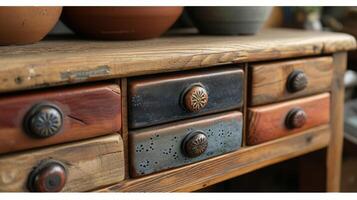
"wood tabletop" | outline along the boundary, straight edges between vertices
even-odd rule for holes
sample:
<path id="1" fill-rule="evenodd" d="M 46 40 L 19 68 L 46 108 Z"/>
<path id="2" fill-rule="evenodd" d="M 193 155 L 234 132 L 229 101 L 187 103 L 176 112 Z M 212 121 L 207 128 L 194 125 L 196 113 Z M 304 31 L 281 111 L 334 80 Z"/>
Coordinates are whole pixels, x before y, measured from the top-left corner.
<path id="1" fill-rule="evenodd" d="M 195 34 L 188 34 L 172 35 L 150 40 L 136 41 L 99 41 L 80 39 L 71 37 L 51 38 L 32 45 L 18 46 L 0 46 L 0 93 L 21 90 L 84 82 L 139 75 L 206 67 L 224 64 L 250 62 L 304 56 L 310 56 L 351 50 L 356 48 L 356 42 L 353 36 L 340 33 L 306 31 L 287 29 L 271 29 L 262 31 L 256 36 L 206 36 Z"/>

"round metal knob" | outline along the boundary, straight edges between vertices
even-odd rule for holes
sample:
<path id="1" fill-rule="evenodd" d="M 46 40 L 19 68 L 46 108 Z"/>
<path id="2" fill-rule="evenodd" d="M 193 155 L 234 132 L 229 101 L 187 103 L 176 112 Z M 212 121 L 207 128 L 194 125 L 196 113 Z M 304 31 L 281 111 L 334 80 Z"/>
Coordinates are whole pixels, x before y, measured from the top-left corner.
<path id="1" fill-rule="evenodd" d="M 41 104 L 39 104 L 34 106 L 27 114 L 24 120 L 24 123 L 25 131 L 32 136 L 43 138 L 52 136 L 56 134 L 61 130 L 63 123 L 63 116 L 59 108 L 51 104 L 45 103 Z"/>
<path id="2" fill-rule="evenodd" d="M 287 115 L 285 123 L 287 127 L 291 129 L 296 128 L 301 128 L 305 123 L 307 119 L 307 115 L 306 114 L 302 109 L 298 108 L 293 108 L 295 109 L 290 110 L 288 114 Z"/>
<path id="3" fill-rule="evenodd" d="M 183 148 L 184 154 L 188 156 L 189 157 L 197 157 L 204 153 L 206 150 L 208 146 L 208 141 L 207 137 L 204 133 L 200 131 L 195 131 L 197 132 L 193 132 L 186 136 L 183 142 Z"/>
<path id="4" fill-rule="evenodd" d="M 188 89 L 184 96 L 183 102 L 186 109 L 191 112 L 197 112 L 205 108 L 208 103 L 208 93 L 205 88 L 199 85 L 194 85 Z"/>
<path id="5" fill-rule="evenodd" d="M 308 83 L 308 79 L 305 74 L 305 73 L 301 71 L 297 71 L 295 70 L 288 76 L 287 83 L 286 87 L 289 92 L 297 92 L 302 90 L 306 88 Z"/>
<path id="6" fill-rule="evenodd" d="M 28 189 L 33 192 L 58 192 L 62 190 L 65 185 L 67 177 L 66 171 L 65 168 L 60 162 L 52 160 L 47 160 L 42 162 L 30 173 L 28 181 Z"/>

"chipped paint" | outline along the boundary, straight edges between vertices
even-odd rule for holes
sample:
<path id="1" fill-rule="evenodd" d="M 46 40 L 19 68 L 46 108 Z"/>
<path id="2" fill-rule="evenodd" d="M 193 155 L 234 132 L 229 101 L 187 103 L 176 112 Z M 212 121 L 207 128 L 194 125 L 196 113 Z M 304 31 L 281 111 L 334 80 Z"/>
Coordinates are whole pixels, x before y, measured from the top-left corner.
<path id="1" fill-rule="evenodd" d="M 110 67 L 106 65 L 102 65 L 104 66 L 98 66 L 97 68 L 90 70 L 72 71 L 66 72 L 62 72 L 61 75 L 61 79 L 64 80 L 83 80 L 88 79 L 92 77 L 95 77 L 107 75 L 110 73 Z"/>

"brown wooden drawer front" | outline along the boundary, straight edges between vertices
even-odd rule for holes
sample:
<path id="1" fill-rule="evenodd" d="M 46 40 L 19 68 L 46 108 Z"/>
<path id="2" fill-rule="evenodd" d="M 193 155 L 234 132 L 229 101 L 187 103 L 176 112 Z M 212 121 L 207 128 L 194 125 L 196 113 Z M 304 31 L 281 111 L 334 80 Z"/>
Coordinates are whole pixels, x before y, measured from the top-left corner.
<path id="1" fill-rule="evenodd" d="M 124 179 L 124 165 L 123 142 L 119 134 L 111 134 L 113 135 L 99 137 L 78 142 L 58 145 L 41 149 L 32 150 L 24 152 L 0 156 L 0 191 L 6 192 L 35 191 L 76 191 L 74 192 L 88 191 L 119 182 Z M 52 184 L 46 185 L 46 182 L 52 182 Z M 56 177 L 56 173 L 62 175 Z"/>
<path id="2" fill-rule="evenodd" d="M 242 113 L 236 111 L 207 116 L 178 122 L 165 125 L 148 128 L 135 131 L 129 133 L 130 169 L 130 174 L 135 177 L 189 164 L 239 149 L 242 142 L 242 123 L 243 125 Z"/>
<path id="3" fill-rule="evenodd" d="M 243 103 L 244 74 L 242 70 L 236 67 L 223 67 L 225 68 L 212 69 L 157 75 L 146 77 L 140 77 L 129 80 L 129 94 L 128 98 L 129 110 L 129 128 L 140 128 L 193 117 L 205 114 L 213 113 L 240 108 Z"/>
<path id="4" fill-rule="evenodd" d="M 250 101 L 249 105 L 259 105 L 276 102 L 284 100 L 318 93 L 330 90 L 333 71 L 332 57 L 321 57 L 317 58 L 310 58 L 288 61 L 284 61 L 256 64 L 252 64 L 251 69 L 251 82 L 249 90 Z"/>
<path id="5" fill-rule="evenodd" d="M 99 84 L 95 85 L 76 87 L 65 89 L 54 89 L 51 91 L 27 93 L 19 95 L 0 98 L 0 139 L 1 143 L 0 148 L 0 153 L 8 152 L 26 149 L 88 138 L 120 131 L 121 127 L 121 96 L 119 86 L 112 84 Z M 51 136 L 46 133 L 57 133 Z M 62 117 L 62 123 L 58 120 Z M 53 129 L 45 129 L 50 126 Z"/>
<path id="6" fill-rule="evenodd" d="M 286 102 L 276 104 L 257 107 L 248 109 L 249 123 L 248 127 L 247 144 L 250 145 L 255 145 L 294 133 L 296 133 L 319 125 L 328 124 L 330 119 L 330 97 L 329 93 L 322 94 Z"/>

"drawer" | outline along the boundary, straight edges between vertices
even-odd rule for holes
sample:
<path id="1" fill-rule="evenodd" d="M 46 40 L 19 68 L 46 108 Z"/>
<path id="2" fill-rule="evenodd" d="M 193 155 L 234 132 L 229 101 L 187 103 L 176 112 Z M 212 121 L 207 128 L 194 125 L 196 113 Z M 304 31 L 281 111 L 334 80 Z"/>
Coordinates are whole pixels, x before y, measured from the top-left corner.
<path id="1" fill-rule="evenodd" d="M 329 123 L 330 117 L 330 97 L 329 93 L 322 94 L 304 98 L 281 103 L 251 108 L 248 109 L 248 121 L 249 119 L 247 142 L 248 145 L 255 145 L 291 134 L 317 126 Z"/>
<path id="2" fill-rule="evenodd" d="M 232 67 L 226 68 L 203 70 L 179 73 L 174 73 L 144 77 L 129 80 L 129 98 L 128 102 L 129 106 L 129 128 L 138 128 L 170 122 L 178 120 L 185 119 L 206 114 L 240 108 L 243 102 L 243 95 L 244 75 L 242 70 Z"/>
<path id="3" fill-rule="evenodd" d="M 124 165 L 123 142 L 119 134 L 111 134 L 113 135 L 99 137 L 78 142 L 58 145 L 41 149 L 32 150 L 25 152 L 4 155 L 0 157 L 0 191 L 5 192 L 13 192 L 34 191 L 45 192 L 49 191 L 56 192 L 61 191 L 68 192 L 72 191 L 79 192 L 92 190 L 101 187 L 120 182 L 124 179 Z"/>
<path id="4" fill-rule="evenodd" d="M 131 176 L 136 177 L 167 169 L 176 167 L 203 160 L 208 158 L 226 153 L 240 148 L 242 141 L 242 114 L 237 111 L 231 112 L 182 121 L 160 126 L 148 128 L 136 131 L 129 132 L 130 170 Z"/>
<path id="5" fill-rule="evenodd" d="M 27 149 L 88 138 L 111 133 L 121 130 L 121 96 L 119 86 L 112 84 L 97 84 L 63 89 L 55 89 L 44 91 L 25 93 L 0 98 L 0 138 L 1 142 L 0 149 L 0 153 L 8 152 Z"/>
<path id="6" fill-rule="evenodd" d="M 267 63 L 254 64 L 250 67 L 251 77 L 251 85 L 249 89 L 250 105 L 259 105 L 305 96 L 319 93 L 329 91 L 331 86 L 333 70 L 333 61 L 332 57 L 320 57 L 318 58 L 310 58 L 288 61 L 283 61 Z"/>

